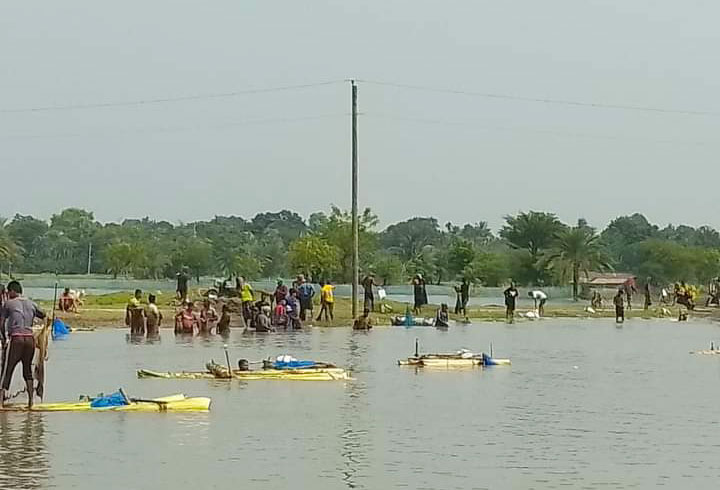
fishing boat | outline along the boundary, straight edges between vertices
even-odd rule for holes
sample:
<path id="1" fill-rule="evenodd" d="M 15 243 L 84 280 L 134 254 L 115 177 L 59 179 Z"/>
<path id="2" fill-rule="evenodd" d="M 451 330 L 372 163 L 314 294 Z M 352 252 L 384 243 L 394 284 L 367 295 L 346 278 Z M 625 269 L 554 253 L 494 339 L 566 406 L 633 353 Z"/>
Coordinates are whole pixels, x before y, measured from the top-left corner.
<path id="1" fill-rule="evenodd" d="M 398 365 L 437 368 L 468 368 L 476 366 L 510 365 L 511 361 L 507 359 L 496 358 L 491 355 L 483 353 L 474 353 L 465 349 L 452 353 L 419 354 L 419 348 L 418 341 L 416 338 L 415 350 L 415 354 L 407 358 L 398 361 Z"/>
<path id="2" fill-rule="evenodd" d="M 211 399 L 206 397 L 187 397 L 183 394 L 178 394 L 158 398 L 146 399 L 131 398 L 121 404 L 115 405 L 104 405 L 95 403 L 97 399 L 85 398 L 79 401 L 67 402 L 45 403 L 35 404 L 31 409 L 25 404 L 7 404 L 0 410 L 4 411 L 65 412 L 165 412 L 169 411 L 176 412 L 206 412 L 210 409 Z"/>
<path id="3" fill-rule="evenodd" d="M 232 377 L 228 373 L 228 368 L 211 361 L 206 366 L 206 371 L 161 372 L 144 369 L 138 369 L 137 374 L 138 378 L 145 379 L 220 379 L 261 380 L 265 379 L 276 380 L 315 381 L 335 381 L 352 379 L 346 370 L 327 363 L 318 363 L 314 366 L 278 369 L 273 367 L 268 367 L 261 369 L 232 369 Z"/>

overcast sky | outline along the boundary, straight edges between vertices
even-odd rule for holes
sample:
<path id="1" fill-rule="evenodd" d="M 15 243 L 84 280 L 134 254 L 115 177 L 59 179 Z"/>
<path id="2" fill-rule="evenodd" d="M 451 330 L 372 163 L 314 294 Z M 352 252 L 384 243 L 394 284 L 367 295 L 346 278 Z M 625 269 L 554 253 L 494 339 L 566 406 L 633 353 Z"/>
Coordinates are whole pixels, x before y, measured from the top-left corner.
<path id="1" fill-rule="evenodd" d="M 288 208 L 305 215 L 333 204 L 350 208 L 350 87 L 341 80 L 351 78 L 471 92 L 715 113 L 700 115 L 572 106 L 359 83 L 360 205 L 372 207 L 386 224 L 412 216 L 429 215 L 459 223 L 486 220 L 496 229 L 505 214 L 529 209 L 553 211 L 570 223 L 582 216 L 598 227 L 617 215 L 643 211 L 653 222 L 720 226 L 717 202 L 719 177 L 720 73 L 717 62 L 719 3 L 715 1 L 563 0 L 463 0 L 442 2 L 418 0 L 312 1 L 141 1 L 109 2 L 66 0 L 59 2 L 4 1 L 0 5 L 0 149 L 1 215 L 32 214 L 45 218 L 62 207 L 79 206 L 93 210 L 100 221 L 139 217 L 189 221 L 227 214 L 251 216 L 258 212 Z M 175 102 L 73 110 L 15 111 L 52 106 L 99 104 L 334 82 L 323 86 Z"/>

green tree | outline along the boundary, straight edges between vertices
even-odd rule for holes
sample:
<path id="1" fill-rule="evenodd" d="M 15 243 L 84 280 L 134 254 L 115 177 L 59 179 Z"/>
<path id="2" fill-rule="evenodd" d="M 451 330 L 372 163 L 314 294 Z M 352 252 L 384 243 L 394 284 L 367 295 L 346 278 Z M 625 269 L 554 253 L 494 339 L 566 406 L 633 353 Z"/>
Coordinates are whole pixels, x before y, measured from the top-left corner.
<path id="1" fill-rule="evenodd" d="M 456 238 L 451 240 L 448 250 L 448 271 L 451 276 L 463 275 L 467 268 L 473 261 L 477 253 L 473 243 L 467 239 L 460 238 Z"/>
<path id="2" fill-rule="evenodd" d="M 172 258 L 171 264 L 178 270 L 184 266 L 188 267 L 192 275 L 199 282 L 201 276 L 211 272 L 212 260 L 212 246 L 207 240 L 198 238 L 189 238 L 180 244 Z"/>
<path id="3" fill-rule="evenodd" d="M 563 281 L 568 279 L 572 281 L 573 295 L 574 300 L 578 300 L 578 287 L 581 273 L 587 277 L 592 270 L 605 270 L 610 268 L 608 261 L 601 244 L 599 236 L 594 229 L 583 224 L 574 227 L 562 230 L 557 233 L 554 247 L 547 259 L 550 269 Z"/>
<path id="4" fill-rule="evenodd" d="M 388 226 L 381 234 L 380 240 L 384 248 L 388 249 L 406 262 L 414 260 L 419 256 L 428 245 L 437 245 L 443 238 L 436 218 L 428 217 L 415 217 L 408 220 Z"/>
<path id="5" fill-rule="evenodd" d="M 336 246 L 332 245 L 324 238 L 317 236 L 309 235 L 297 239 L 291 243 L 289 251 L 289 261 L 291 272 L 294 274 L 304 273 L 317 280 L 334 277 L 338 271 L 341 252 Z"/>
<path id="6" fill-rule="evenodd" d="M 343 282 L 352 282 L 352 266 L 353 248 L 352 225 L 350 213 L 333 205 L 329 216 L 315 214 L 312 221 L 315 228 L 311 228 L 313 235 L 323 238 L 331 245 L 336 246 L 340 253 L 338 273 L 336 279 Z M 378 224 L 378 217 L 367 207 L 359 216 L 359 241 L 360 269 L 364 269 L 371 263 L 377 247 L 377 238 L 373 228 Z"/>
<path id="7" fill-rule="evenodd" d="M 275 230 L 279 235 L 285 247 L 291 242 L 306 233 L 308 228 L 301 216 L 294 212 L 287 210 L 283 210 L 279 212 L 267 212 L 257 214 L 252 220 L 250 224 L 251 231 L 256 235 L 260 235 L 266 233 L 270 230 Z"/>
<path id="8" fill-rule="evenodd" d="M 527 271 L 533 282 L 537 284 L 545 281 L 545 271 L 539 261 L 541 252 L 548 249 L 552 246 L 557 234 L 566 227 L 555 214 L 542 212 L 530 211 L 519 215 L 505 217 L 506 223 L 500 231 L 500 236 L 516 249 L 526 250 L 530 255 L 530 264 L 531 270 Z"/>
<path id="9" fill-rule="evenodd" d="M 235 256 L 234 269 L 239 274 L 243 276 L 247 280 L 255 280 L 259 278 L 263 269 L 263 264 L 260 259 L 255 256 L 251 255 L 246 252 L 241 252 Z"/>
<path id="10" fill-rule="evenodd" d="M 507 253 L 500 253 L 479 251 L 475 254 L 472 261 L 465 267 L 461 273 L 462 276 L 472 282 L 479 283 L 490 287 L 494 287 L 504 284 L 510 275 L 510 271 Z"/>
<path id="11" fill-rule="evenodd" d="M 131 269 L 133 265 L 133 251 L 130 244 L 123 242 L 118 242 L 106 246 L 103 251 L 103 261 L 105 265 L 105 270 L 116 278 L 120 275 L 128 273 Z"/>
<path id="12" fill-rule="evenodd" d="M 35 266 L 39 252 L 39 247 L 42 241 L 49 228 L 46 222 L 33 217 L 16 214 L 10 223 L 5 226 L 7 234 L 22 251 L 24 271 L 29 272 L 37 272 Z"/>
<path id="13" fill-rule="evenodd" d="M 384 285 L 399 283 L 405 279 L 406 272 L 405 265 L 397 256 L 386 252 L 382 252 L 377 254 L 374 258 L 372 265 L 368 268 L 368 272 L 372 272 L 376 275 L 376 279 Z"/>

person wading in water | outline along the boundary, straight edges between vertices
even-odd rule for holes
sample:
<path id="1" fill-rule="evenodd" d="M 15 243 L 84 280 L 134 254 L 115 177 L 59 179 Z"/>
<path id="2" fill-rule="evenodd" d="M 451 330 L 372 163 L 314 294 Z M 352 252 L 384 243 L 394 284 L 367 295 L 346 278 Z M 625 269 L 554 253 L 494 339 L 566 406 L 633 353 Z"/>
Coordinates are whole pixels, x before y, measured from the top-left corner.
<path id="1" fill-rule="evenodd" d="M 35 349 L 32 327 L 34 318 L 45 318 L 45 313 L 31 300 L 22 297 L 22 285 L 16 281 L 11 281 L 8 285 L 8 299 L 0 310 L 0 335 L 4 353 L 9 340 L 6 363 L 3 375 L 0 391 L 0 407 L 4 405 L 5 395 L 10 386 L 11 379 L 17 364 L 22 361 L 23 375 L 28 395 L 28 408 L 33 406 L 33 386 L 32 365 Z"/>
<path id="2" fill-rule="evenodd" d="M 146 334 L 148 338 L 157 338 L 162 320 L 162 314 L 156 304 L 156 296 L 151 294 L 148 296 L 148 304 L 145 309 L 145 316 Z"/>
<path id="3" fill-rule="evenodd" d="M 141 304 L 142 296 L 142 292 L 140 289 L 136 289 L 133 297 L 129 301 L 126 307 L 126 314 L 125 321 L 126 325 L 130 327 L 130 331 L 131 335 L 143 335 L 145 330 L 144 310 Z"/>

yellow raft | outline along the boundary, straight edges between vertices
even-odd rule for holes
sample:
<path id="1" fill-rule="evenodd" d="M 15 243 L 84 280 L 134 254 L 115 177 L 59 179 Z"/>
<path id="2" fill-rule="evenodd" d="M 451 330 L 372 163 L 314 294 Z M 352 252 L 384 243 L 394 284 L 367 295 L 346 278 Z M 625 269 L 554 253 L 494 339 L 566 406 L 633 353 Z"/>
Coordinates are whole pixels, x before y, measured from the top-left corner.
<path id="1" fill-rule="evenodd" d="M 404 365 L 434 368 L 465 368 L 478 366 L 511 365 L 510 359 L 502 359 L 491 357 L 483 353 L 478 355 L 464 356 L 453 353 L 447 354 L 427 354 L 412 356 L 406 359 L 398 361 L 398 365 Z"/>
<path id="2" fill-rule="evenodd" d="M 26 404 L 13 404 L 5 405 L 0 411 L 23 411 L 46 412 L 66 411 L 77 412 L 163 412 L 168 411 L 179 412 L 208 411 L 212 400 L 206 397 L 187 397 L 183 394 L 177 394 L 163 397 L 145 400 L 134 400 L 128 405 L 109 407 L 93 408 L 90 401 L 46 403 L 35 404 L 30 410 Z"/>
<path id="3" fill-rule="evenodd" d="M 341 368 L 307 368 L 305 369 L 285 369 L 281 370 L 273 369 L 251 370 L 242 371 L 240 370 L 233 370 L 232 379 L 249 380 L 260 380 L 264 379 L 306 381 L 328 381 L 347 380 L 352 379 L 347 372 Z M 162 379 L 230 379 L 227 375 L 223 376 L 219 376 L 208 371 L 204 372 L 160 372 L 143 369 L 138 369 L 137 374 L 138 378 L 145 379 L 151 378 Z M 225 373 L 228 371 L 225 367 Z"/>

